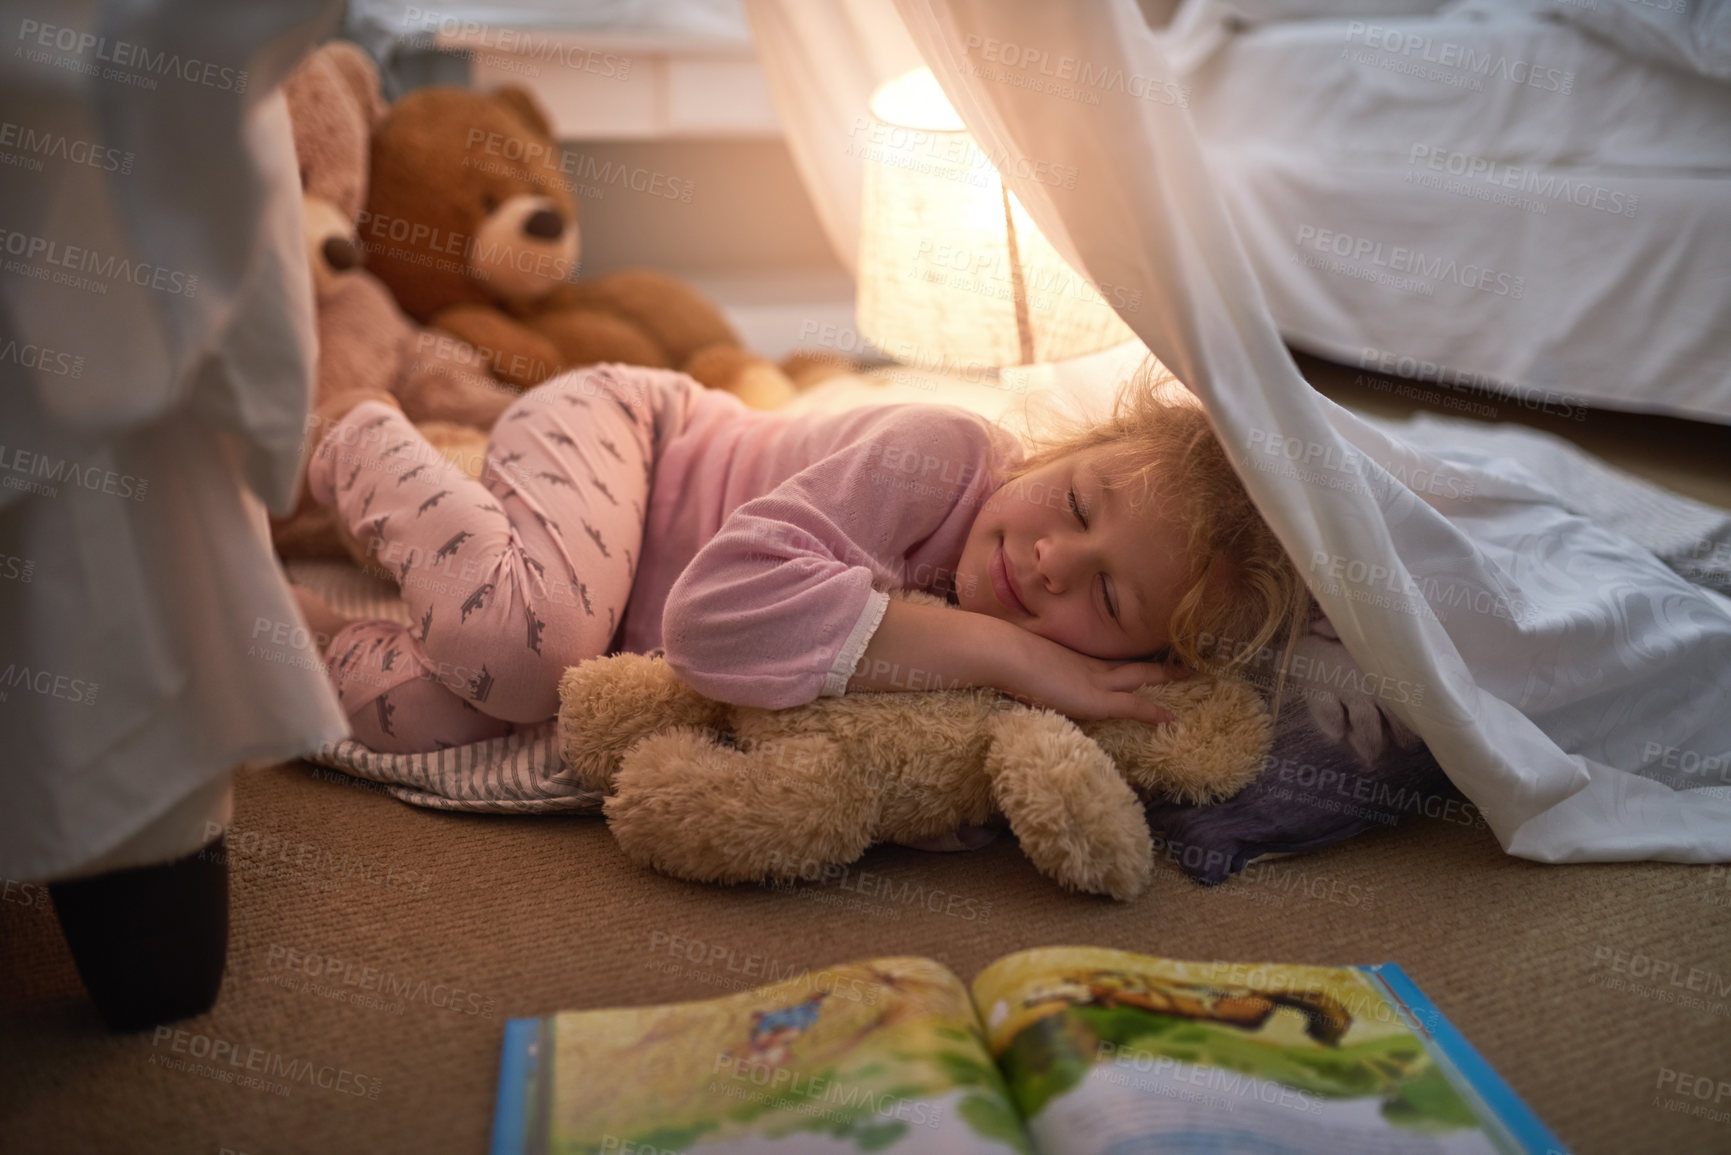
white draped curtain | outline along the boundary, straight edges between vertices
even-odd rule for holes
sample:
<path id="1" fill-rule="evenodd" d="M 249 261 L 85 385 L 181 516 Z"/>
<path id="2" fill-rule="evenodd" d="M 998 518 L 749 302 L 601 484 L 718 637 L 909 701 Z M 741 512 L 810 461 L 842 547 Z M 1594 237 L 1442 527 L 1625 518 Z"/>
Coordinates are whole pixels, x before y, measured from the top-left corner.
<path id="1" fill-rule="evenodd" d="M 315 655 L 280 664 L 254 650 L 259 633 L 301 621 L 262 524 L 265 507 L 286 513 L 293 499 L 316 353 L 298 177 L 282 81 L 303 54 L 337 25 L 341 5 L 327 0 L 239 6 L 223 0 L 32 0 L 7 7 L 17 47 L 0 62 L 0 104 L 15 127 L 53 152 L 37 172 L 14 163 L 0 170 L 0 206 L 10 267 L 0 279 L 0 547 L 16 577 L 0 584 L 0 873 L 19 879 L 63 877 L 101 860 L 109 870 L 178 856 L 209 840 L 202 822 L 178 823 L 170 845 L 135 841 L 205 796 L 240 763 L 290 758 L 346 736 L 349 728 Z"/>
<path id="2" fill-rule="evenodd" d="M 792 0 L 748 0 L 747 9 L 790 145 L 841 255 L 857 245 L 858 171 L 848 141 L 872 85 L 899 70 L 902 52 L 885 47 L 905 35 L 985 151 L 1075 169 L 1073 189 L 1004 173 L 1004 180 L 1058 250 L 1091 280 L 1125 287 L 1138 306 L 1121 314 L 1149 349 L 1200 397 L 1250 493 L 1298 564 L 1352 656 L 1372 675 L 1415 690 L 1385 704 L 1423 738 L 1449 776 L 1478 807 L 1509 854 L 1549 862 L 1637 859 L 1731 860 L 1731 791 L 1715 776 L 1677 772 L 1731 761 L 1731 601 L 1686 581 L 1628 538 L 1574 513 L 1520 464 L 1392 436 L 1311 390 L 1287 352 L 1216 188 L 1184 100 L 1167 98 L 1177 75 L 1133 0 L 1061 5 L 1030 0 L 895 0 L 901 26 L 879 5 L 864 37 L 860 5 Z M 1016 66 L 1031 51 L 1039 67 Z"/>
<path id="3" fill-rule="evenodd" d="M 870 96 L 882 82 L 921 66 L 919 53 L 887 0 L 828 0 L 811 4 L 747 1 L 747 11 L 766 78 L 796 166 L 811 193 L 816 214 L 839 260 L 851 273 L 857 266 L 863 172 L 858 146 Z"/>

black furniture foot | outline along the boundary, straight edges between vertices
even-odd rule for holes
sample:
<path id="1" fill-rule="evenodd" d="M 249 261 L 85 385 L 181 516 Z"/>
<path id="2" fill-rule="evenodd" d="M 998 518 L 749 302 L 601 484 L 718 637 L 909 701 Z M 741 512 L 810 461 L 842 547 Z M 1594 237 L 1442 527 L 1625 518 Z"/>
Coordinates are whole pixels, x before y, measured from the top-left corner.
<path id="1" fill-rule="evenodd" d="M 169 863 L 116 871 L 92 877 L 48 884 L 56 914 L 84 985 L 110 1031 L 137 1031 L 208 1011 L 217 999 L 225 966 L 228 930 L 228 871 L 224 836 L 201 849 Z"/>

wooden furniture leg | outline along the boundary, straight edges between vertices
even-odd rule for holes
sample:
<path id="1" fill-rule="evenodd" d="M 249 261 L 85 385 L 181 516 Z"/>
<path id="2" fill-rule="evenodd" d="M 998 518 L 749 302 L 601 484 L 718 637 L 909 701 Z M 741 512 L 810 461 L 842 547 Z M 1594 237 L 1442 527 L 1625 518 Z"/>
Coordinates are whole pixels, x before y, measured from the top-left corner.
<path id="1" fill-rule="evenodd" d="M 228 871 L 224 836 L 195 852 L 163 864 L 119 870 L 86 878 L 48 884 L 56 914 L 86 990 L 109 1029 L 116 1032 L 138 1031 L 210 1010 L 218 995 L 225 966 L 228 931 Z"/>

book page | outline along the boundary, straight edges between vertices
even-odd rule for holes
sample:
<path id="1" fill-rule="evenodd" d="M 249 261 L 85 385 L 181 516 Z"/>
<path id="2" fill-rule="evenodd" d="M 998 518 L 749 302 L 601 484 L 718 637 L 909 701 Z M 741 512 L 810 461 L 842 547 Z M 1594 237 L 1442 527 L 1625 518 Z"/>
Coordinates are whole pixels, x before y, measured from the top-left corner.
<path id="1" fill-rule="evenodd" d="M 975 978 L 972 989 L 991 1049 L 1039 1151 L 1054 1155 L 1101 1155 L 1131 1151 L 1252 1150 L 1297 1155 L 1368 1155 L 1397 1152 L 1431 1155 L 1498 1151 L 1489 1133 L 1374 981 L 1350 967 L 1182 962 L 1095 948 L 1048 948 L 1000 958 Z"/>
<path id="2" fill-rule="evenodd" d="M 763 988 L 714 999 L 672 1005 L 562 1014 L 552 1018 L 548 1151 L 561 1155 L 597 1152 L 634 1155 L 686 1152 L 895 1153 L 995 1153 L 1030 1150 L 1024 1130 L 986 1048 L 967 991 L 951 972 L 929 959 L 887 958 L 812 971 Z"/>

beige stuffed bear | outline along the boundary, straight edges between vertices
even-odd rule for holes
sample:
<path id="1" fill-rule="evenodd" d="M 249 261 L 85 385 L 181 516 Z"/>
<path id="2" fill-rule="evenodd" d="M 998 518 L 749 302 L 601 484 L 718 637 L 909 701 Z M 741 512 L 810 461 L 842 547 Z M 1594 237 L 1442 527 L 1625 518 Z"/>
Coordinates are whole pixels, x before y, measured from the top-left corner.
<path id="1" fill-rule="evenodd" d="M 1076 723 L 1049 711 L 1030 709 L 990 689 L 847 694 L 784 710 L 736 707 L 708 699 L 685 685 L 660 657 L 622 653 L 573 666 L 561 680 L 558 742 L 570 774 L 587 787 L 609 795 L 603 807 L 618 842 L 632 860 L 671 875 L 697 881 L 736 882 L 817 877 L 826 865 L 852 863 L 876 842 L 910 842 L 1003 816 L 1036 867 L 1065 887 L 1128 900 L 1146 889 L 1152 869 L 1152 842 L 1139 795 L 1191 802 L 1218 801 L 1235 793 L 1255 777 L 1271 744 L 1271 725 L 1260 697 L 1245 683 L 1199 676 L 1138 691 L 1172 710 L 1176 720 L 1159 728 L 1128 720 Z M 894 596 L 938 602 L 929 595 L 899 591 Z"/>
<path id="2" fill-rule="evenodd" d="M 360 48 L 335 40 L 317 49 L 292 72 L 285 86 L 303 193 L 306 253 L 312 275 L 318 335 L 315 411 L 319 413 L 350 395 L 391 394 L 424 434 L 450 456 L 458 452 L 478 470 L 488 430 L 519 393 L 493 380 L 480 353 L 446 334 L 417 326 L 400 309 L 384 284 L 363 268 L 355 226 L 365 200 L 370 133 L 385 111 L 376 68 Z M 273 541 L 282 557 L 340 557 L 357 549 L 328 509 L 316 506 L 303 486 L 300 504 L 289 517 L 272 521 Z M 329 425 L 309 422 L 308 440 L 316 440 Z"/>
<path id="3" fill-rule="evenodd" d="M 359 47 L 335 40 L 319 48 L 298 67 L 285 84 L 303 189 L 306 243 L 318 307 L 319 348 L 318 401 L 346 391 L 381 390 L 394 394 L 411 421 L 448 421 L 487 430 L 519 393 L 495 382 L 481 353 L 441 332 L 420 328 L 402 311 L 384 284 L 363 268 L 356 227 L 366 198 L 370 133 L 386 112 L 375 66 Z"/>

